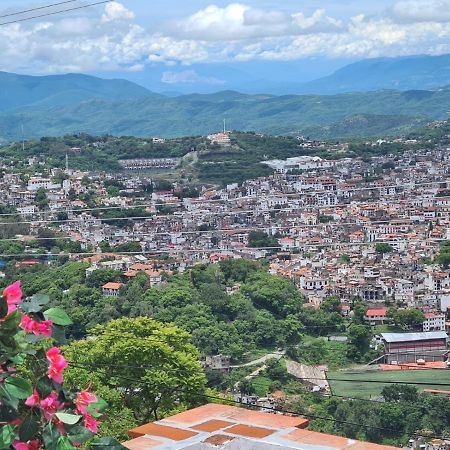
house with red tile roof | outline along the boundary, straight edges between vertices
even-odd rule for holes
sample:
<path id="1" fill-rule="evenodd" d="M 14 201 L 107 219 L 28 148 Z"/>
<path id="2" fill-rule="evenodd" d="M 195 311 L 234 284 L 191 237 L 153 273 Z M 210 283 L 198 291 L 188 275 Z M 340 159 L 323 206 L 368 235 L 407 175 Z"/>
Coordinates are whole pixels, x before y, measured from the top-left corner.
<path id="1" fill-rule="evenodd" d="M 104 296 L 108 296 L 115 297 L 119 296 L 120 289 L 123 287 L 123 283 L 109 282 L 102 286 L 102 292 Z"/>
<path id="2" fill-rule="evenodd" d="M 371 324 L 383 324 L 391 320 L 388 316 L 387 318 L 387 312 L 388 312 L 387 308 L 382 308 L 378 309 L 369 309 L 366 314 L 364 318 L 364 320 L 370 323 Z"/>

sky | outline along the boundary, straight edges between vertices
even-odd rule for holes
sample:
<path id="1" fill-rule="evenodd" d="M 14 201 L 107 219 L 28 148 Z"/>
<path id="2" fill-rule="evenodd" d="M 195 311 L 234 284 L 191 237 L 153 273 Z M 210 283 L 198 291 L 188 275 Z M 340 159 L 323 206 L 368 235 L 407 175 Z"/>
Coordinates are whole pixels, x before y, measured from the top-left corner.
<path id="1" fill-rule="evenodd" d="M 218 88 L 231 76 L 252 82 L 256 75 L 272 80 L 293 79 L 300 81 L 325 75 L 349 62 L 367 58 L 390 57 L 423 54 L 436 55 L 450 52 L 450 0 L 244 0 L 240 1 L 214 0 L 119 0 L 75 12 L 0 26 L 0 70 L 28 74 L 53 74 L 76 72 L 122 77 L 148 84 L 150 79 L 168 87 L 186 84 L 202 84 Z M 0 0 L 0 16 L 59 1 Z M 91 3 L 95 0 L 76 0 L 69 5 L 41 11 L 39 13 Z M 0 18 L 1 23 L 28 15 Z"/>

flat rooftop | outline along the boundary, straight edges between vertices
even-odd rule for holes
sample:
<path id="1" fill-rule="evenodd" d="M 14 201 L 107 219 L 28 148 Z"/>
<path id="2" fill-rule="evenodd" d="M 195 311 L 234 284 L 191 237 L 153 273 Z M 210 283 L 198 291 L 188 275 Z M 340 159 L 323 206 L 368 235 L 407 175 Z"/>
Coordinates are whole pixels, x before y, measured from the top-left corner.
<path id="1" fill-rule="evenodd" d="M 294 417 L 255 411 L 237 407 L 217 404 L 208 404 L 159 421 L 138 427 L 129 431 L 130 440 L 122 444 L 130 450 L 238 450 L 283 450 L 287 449 L 320 450 L 392 450 L 396 447 L 383 446 L 332 435 L 314 432 L 306 429 L 309 423 L 307 419 L 300 417 Z"/>

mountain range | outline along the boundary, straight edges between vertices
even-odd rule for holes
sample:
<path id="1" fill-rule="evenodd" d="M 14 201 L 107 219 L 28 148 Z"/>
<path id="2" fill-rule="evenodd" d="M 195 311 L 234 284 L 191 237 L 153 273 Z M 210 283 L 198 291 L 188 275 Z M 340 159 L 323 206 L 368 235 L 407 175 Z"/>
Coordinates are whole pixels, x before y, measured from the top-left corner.
<path id="1" fill-rule="evenodd" d="M 225 117 L 231 129 L 264 132 L 276 134 L 306 134 L 316 138 L 338 138 L 354 136 L 371 136 L 402 133 L 431 120 L 448 118 L 450 108 L 450 81 L 450 54 L 439 57 L 418 57 L 362 61 L 345 67 L 326 78 L 303 84 L 304 95 L 246 94 L 228 90 L 207 94 L 191 94 L 174 97 L 155 93 L 130 81 L 118 79 L 108 80 L 87 75 L 74 74 L 37 77 L 0 72 L 0 141 L 18 140 L 22 137 L 28 138 L 77 132 L 101 134 L 172 137 L 186 135 L 205 134 L 219 130 Z"/>

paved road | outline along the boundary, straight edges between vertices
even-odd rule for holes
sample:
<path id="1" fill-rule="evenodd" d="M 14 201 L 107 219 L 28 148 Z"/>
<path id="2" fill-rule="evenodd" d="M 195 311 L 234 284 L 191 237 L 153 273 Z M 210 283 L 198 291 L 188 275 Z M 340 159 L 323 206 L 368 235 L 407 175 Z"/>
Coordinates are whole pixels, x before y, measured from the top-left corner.
<path id="1" fill-rule="evenodd" d="M 233 368 L 237 368 L 254 366 L 258 365 L 263 364 L 269 360 L 274 359 L 280 360 L 285 354 L 287 352 L 283 351 L 278 351 L 276 352 L 270 353 L 258 359 L 249 362 L 244 364 L 231 366 Z"/>

